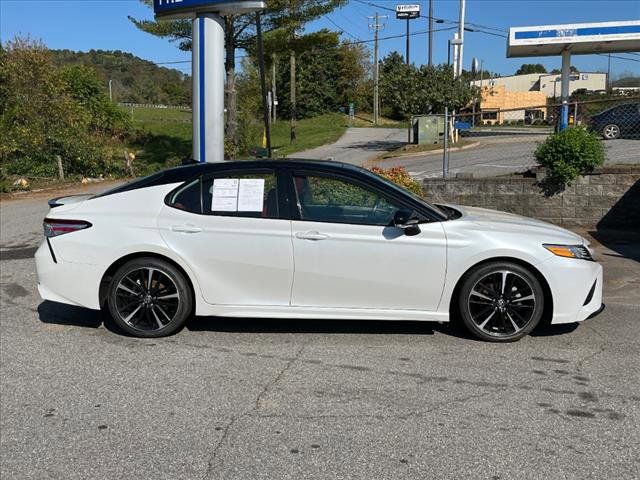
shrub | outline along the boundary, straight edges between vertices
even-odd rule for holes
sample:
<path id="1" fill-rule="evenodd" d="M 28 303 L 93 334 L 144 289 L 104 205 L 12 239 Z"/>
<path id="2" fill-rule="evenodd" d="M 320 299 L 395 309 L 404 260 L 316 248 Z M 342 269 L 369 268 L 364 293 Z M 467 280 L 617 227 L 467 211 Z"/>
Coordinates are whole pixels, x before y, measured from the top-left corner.
<path id="1" fill-rule="evenodd" d="M 373 167 L 368 170 L 374 173 L 381 176 L 418 195 L 422 195 L 423 191 L 419 182 L 413 179 L 403 167 L 395 167 L 388 169 L 384 169 L 380 167 Z"/>
<path id="2" fill-rule="evenodd" d="M 546 167 L 549 177 L 560 184 L 570 184 L 577 176 L 591 172 L 595 168 L 603 164 L 605 158 L 603 145 L 598 135 L 581 127 L 568 128 L 561 132 L 550 135 L 545 141 L 538 146 L 534 153 L 536 159 L 540 165 Z"/>

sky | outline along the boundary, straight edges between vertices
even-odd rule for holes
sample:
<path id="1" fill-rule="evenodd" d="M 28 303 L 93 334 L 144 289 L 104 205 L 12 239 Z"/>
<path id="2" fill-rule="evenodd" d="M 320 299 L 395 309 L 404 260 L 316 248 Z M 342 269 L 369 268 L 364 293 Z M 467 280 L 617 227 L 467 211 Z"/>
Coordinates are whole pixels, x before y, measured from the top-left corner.
<path id="1" fill-rule="evenodd" d="M 0 41 L 5 42 L 18 35 L 40 39 L 50 48 L 86 51 L 91 49 L 122 50 L 157 63 L 183 61 L 189 61 L 190 53 L 181 51 L 173 44 L 140 31 L 128 20 L 128 16 L 152 19 L 152 11 L 137 0 L 0 0 Z M 513 74 L 522 63 L 542 63 L 549 70 L 560 67 L 560 57 L 551 57 L 506 59 L 506 38 L 501 37 L 510 26 L 519 26 L 640 19 L 640 0 L 466 0 L 466 24 L 481 25 L 485 31 L 494 33 L 465 32 L 464 65 L 468 69 L 473 56 L 483 61 L 485 69 L 504 75 Z M 308 24 L 305 31 L 312 31 L 324 28 L 342 32 L 342 38 L 348 41 L 373 39 L 367 17 L 375 14 L 388 15 L 380 37 L 406 34 L 406 21 L 396 19 L 392 11 L 397 3 L 420 3 L 422 14 L 427 15 L 429 1 L 350 0 L 346 6 Z M 459 0 L 433 0 L 433 17 L 444 19 L 446 23 L 434 23 L 434 29 L 453 28 L 458 18 Z M 627 59 L 611 58 L 611 70 L 614 78 L 626 73 L 640 75 L 640 55 L 619 54 Z M 581 71 L 607 71 L 607 56 L 588 55 L 572 57 L 572 63 Z M 447 63 L 447 39 L 452 38 L 455 30 L 434 31 L 433 56 L 434 63 Z M 410 59 L 417 64 L 427 63 L 427 37 L 425 33 L 410 36 Z M 380 56 L 396 50 L 404 55 L 406 41 L 404 37 L 380 41 Z M 410 21 L 411 32 L 425 31 L 428 27 L 426 17 Z M 190 73 L 190 63 L 165 65 Z"/>

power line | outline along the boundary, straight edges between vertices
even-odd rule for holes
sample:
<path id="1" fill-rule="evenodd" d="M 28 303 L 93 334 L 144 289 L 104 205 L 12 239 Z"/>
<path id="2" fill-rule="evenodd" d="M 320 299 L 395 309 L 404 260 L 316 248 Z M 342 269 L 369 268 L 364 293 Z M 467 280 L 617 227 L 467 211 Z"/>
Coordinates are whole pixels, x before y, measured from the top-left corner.
<path id="1" fill-rule="evenodd" d="M 358 37 L 352 34 L 343 28 L 339 25 L 327 15 L 326 18 L 327 20 L 340 30 L 341 33 L 344 33 L 356 40 L 360 40 Z"/>
<path id="2" fill-rule="evenodd" d="M 506 34 L 507 30 L 503 28 L 483 25 L 471 22 L 465 22 L 467 25 L 486 30 L 492 30 L 502 32 Z M 354 0 L 357 2 L 375 8 L 379 8 L 388 11 L 395 12 L 395 9 L 388 7 L 364 0 Z M 446 23 L 458 25 L 461 22 L 453 20 L 436 17 L 432 17 L 436 23 Z M 493 33 L 480 30 L 473 30 L 481 33 L 485 33 L 491 35 L 500 36 L 505 38 L 508 37 L 504 34 L 500 35 Z M 420 13 L 420 18 L 429 18 L 421 13 Z"/>
<path id="3" fill-rule="evenodd" d="M 606 54 L 601 53 L 596 55 L 605 56 L 610 56 L 610 58 L 614 58 L 624 60 L 635 62 L 640 62 L 640 59 L 636 59 L 632 58 L 624 57 L 616 55 Z"/>

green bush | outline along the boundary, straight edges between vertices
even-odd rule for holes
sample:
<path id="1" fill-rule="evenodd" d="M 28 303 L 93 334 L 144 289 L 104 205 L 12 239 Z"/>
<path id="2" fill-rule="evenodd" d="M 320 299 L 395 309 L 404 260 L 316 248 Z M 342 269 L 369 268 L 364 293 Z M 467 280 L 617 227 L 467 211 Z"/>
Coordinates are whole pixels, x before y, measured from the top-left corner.
<path id="1" fill-rule="evenodd" d="M 561 184 L 569 184 L 580 175 L 591 172 L 595 168 L 603 164 L 605 159 L 604 148 L 598 135 L 581 127 L 568 128 L 561 132 L 550 135 L 545 141 L 538 146 L 534 153 L 536 159 L 541 166 L 546 167 L 548 175 L 554 181 Z"/>
<path id="2" fill-rule="evenodd" d="M 56 178 L 58 173 L 56 157 L 61 157 L 65 174 L 74 175 L 96 176 L 120 172 L 121 142 L 119 138 L 129 129 L 129 123 L 124 113 L 108 100 L 90 67 L 71 67 L 61 70 L 52 63 L 50 53 L 42 43 L 28 39 L 17 38 L 0 47 L 0 168 L 10 175 Z"/>

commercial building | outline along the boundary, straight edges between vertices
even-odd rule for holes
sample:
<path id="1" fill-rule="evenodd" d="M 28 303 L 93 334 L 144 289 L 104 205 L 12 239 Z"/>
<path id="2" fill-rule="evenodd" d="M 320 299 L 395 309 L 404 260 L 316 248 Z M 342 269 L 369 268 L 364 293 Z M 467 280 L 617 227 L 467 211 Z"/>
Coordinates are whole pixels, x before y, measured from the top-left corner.
<path id="1" fill-rule="evenodd" d="M 499 124 L 522 121 L 528 123 L 533 123 L 544 120 L 546 115 L 548 99 L 559 99 L 561 88 L 561 74 L 541 74 L 537 73 L 485 79 L 472 82 L 475 86 L 481 87 L 480 118 L 480 124 Z M 571 73 L 569 85 L 570 94 L 577 90 L 596 91 L 605 91 L 607 84 L 607 74 L 590 72 L 580 73 Z"/>
<path id="2" fill-rule="evenodd" d="M 561 74 L 537 74 L 516 75 L 485 79 L 482 82 L 478 80 L 471 83 L 479 87 L 487 86 L 491 87 L 500 86 L 505 86 L 505 92 L 522 92 L 535 91 L 542 92 L 549 98 L 558 98 L 560 95 Z M 569 95 L 578 90 L 597 91 L 602 90 L 606 90 L 607 84 L 607 74 L 595 72 L 576 72 L 570 74 L 569 89 Z"/>

